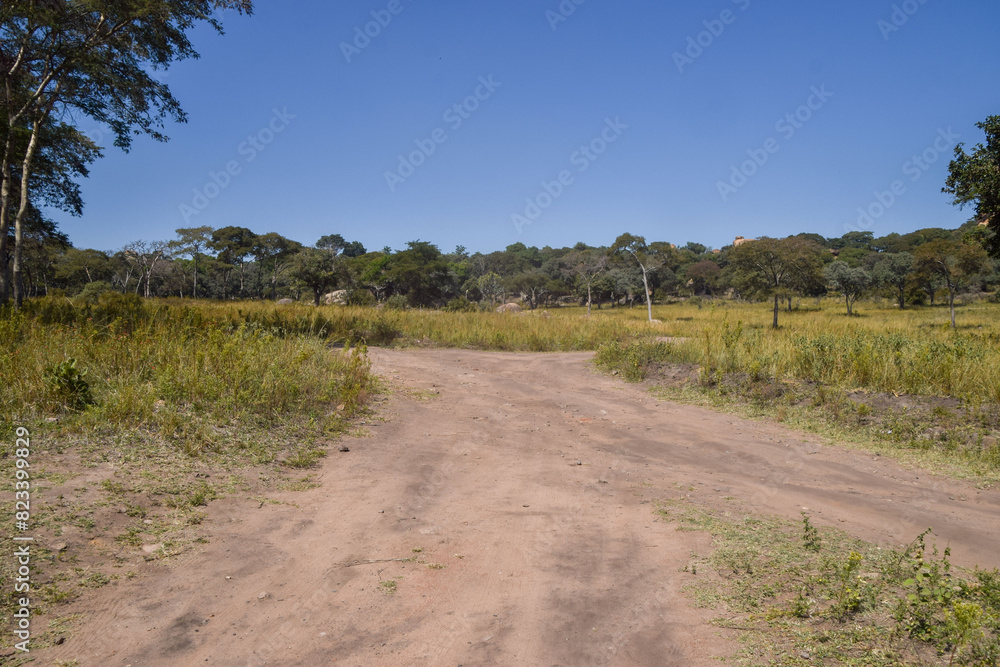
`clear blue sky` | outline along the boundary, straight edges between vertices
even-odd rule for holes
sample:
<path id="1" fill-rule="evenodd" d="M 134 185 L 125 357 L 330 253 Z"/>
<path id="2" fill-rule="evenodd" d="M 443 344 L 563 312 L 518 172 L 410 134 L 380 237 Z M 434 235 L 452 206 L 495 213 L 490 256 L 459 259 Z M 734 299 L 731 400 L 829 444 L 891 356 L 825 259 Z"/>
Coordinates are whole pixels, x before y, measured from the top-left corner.
<path id="1" fill-rule="evenodd" d="M 375 249 L 425 239 L 450 252 L 457 244 L 486 253 L 519 241 L 529 245 L 609 244 L 622 231 L 681 244 L 691 240 L 721 248 L 737 236 L 782 236 L 806 230 L 836 237 L 857 226 L 859 206 L 877 214 L 861 224 L 877 236 L 929 226 L 958 227 L 972 212 L 952 207 L 941 190 L 956 135 L 970 147 L 983 139 L 974 124 L 1000 111 L 999 3 L 992 0 L 942 0 L 803 2 L 799 0 L 583 0 L 563 0 L 576 11 L 563 18 L 559 0 L 399 0 L 258 2 L 254 16 L 225 15 L 226 36 L 199 29 L 194 40 L 203 58 L 174 65 L 164 76 L 190 117 L 188 124 L 168 125 L 169 144 L 141 140 L 125 155 L 104 138 L 106 153 L 84 184 L 85 216 L 54 215 L 76 246 L 112 250 L 134 240 L 171 239 L 177 227 L 241 225 L 260 233 L 276 231 L 308 245 L 324 234 L 337 233 Z M 343 49 L 373 20 L 372 11 L 391 23 L 367 26 L 376 36 L 347 58 Z M 435 149 L 410 175 L 399 159 L 418 150 L 417 141 Z M 881 209 L 875 194 L 888 190 L 898 180 L 895 201 Z M 528 198 L 546 206 L 533 221 L 526 216 Z M 85 120 L 80 126 L 101 140 L 101 129 Z M 748 178 L 733 177 L 742 164 Z M 926 151 L 927 163 L 910 162 Z M 515 213 L 531 224 L 514 224 Z"/>

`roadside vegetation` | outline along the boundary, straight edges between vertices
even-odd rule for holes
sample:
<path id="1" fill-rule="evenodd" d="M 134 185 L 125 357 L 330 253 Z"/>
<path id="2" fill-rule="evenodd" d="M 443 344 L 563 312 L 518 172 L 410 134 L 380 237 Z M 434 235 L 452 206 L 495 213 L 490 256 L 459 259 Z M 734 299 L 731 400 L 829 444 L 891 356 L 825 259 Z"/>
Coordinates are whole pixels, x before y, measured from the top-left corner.
<path id="1" fill-rule="evenodd" d="M 683 499 L 661 501 L 656 513 L 682 530 L 707 531 L 713 536 L 712 553 L 692 555 L 681 571 L 691 578 L 685 589 L 694 605 L 719 610 L 715 625 L 742 631 L 739 651 L 728 662 L 749 667 L 834 665 L 880 667 L 938 665 L 994 666 L 1000 659 L 1000 571 L 961 570 L 950 563 L 950 549 L 937 546 L 931 529 L 919 534 L 903 549 L 885 549 L 851 537 L 841 530 L 814 527 L 805 511 L 800 523 L 777 518 L 706 511 Z"/>
<path id="2" fill-rule="evenodd" d="M 135 295 L 107 294 L 94 304 L 75 305 L 56 299 L 28 301 L 19 312 L 4 312 L 0 322 L 0 466 L 5 471 L 0 490 L 14 498 L 14 430 L 22 426 L 30 431 L 31 534 L 37 539 L 32 552 L 33 605 L 39 624 L 52 607 L 117 579 L 134 576 L 141 562 L 180 555 L 204 539 L 199 529 L 206 504 L 228 495 L 270 502 L 274 492 L 304 490 L 316 486 L 311 470 L 339 434 L 356 426 L 379 396 L 380 386 L 371 371 L 364 345 L 345 346 L 309 332 L 269 328 L 251 318 L 227 317 L 198 308 L 146 301 Z M 0 624 L 8 628 L 16 597 L 13 586 L 5 586 L 0 599 Z M 3 518 L 0 549 L 13 554 L 14 518 L 12 511 Z M 4 581 L 11 581 L 14 558 L 0 564 Z M 43 637 L 38 624 L 35 635 L 43 645 L 63 630 L 58 628 Z"/>
<path id="3" fill-rule="evenodd" d="M 639 340 L 626 344 L 611 342 L 599 349 L 596 362 L 605 370 L 616 371 L 629 381 L 647 380 L 665 397 L 737 410 L 782 421 L 796 427 L 822 432 L 958 475 L 980 477 L 987 483 L 1000 477 L 1000 327 L 997 323 L 997 306 L 983 300 L 960 308 L 963 326 L 953 332 L 946 307 L 899 310 L 888 304 L 865 304 L 865 317 L 847 317 L 832 300 L 804 301 L 785 316 L 786 326 L 777 330 L 770 329 L 769 314 L 762 306 L 721 302 L 712 305 L 664 307 L 658 314 L 672 341 Z"/>

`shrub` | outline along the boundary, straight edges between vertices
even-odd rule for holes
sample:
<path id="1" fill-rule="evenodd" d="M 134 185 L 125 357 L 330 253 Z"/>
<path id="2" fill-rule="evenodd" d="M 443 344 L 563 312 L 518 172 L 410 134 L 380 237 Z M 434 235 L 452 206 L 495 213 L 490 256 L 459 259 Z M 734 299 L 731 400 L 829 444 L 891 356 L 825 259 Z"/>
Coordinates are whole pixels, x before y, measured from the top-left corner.
<path id="1" fill-rule="evenodd" d="M 408 301 L 404 295 L 396 294 L 398 295 L 393 295 L 388 298 L 385 303 L 385 307 L 394 310 L 406 310 L 409 306 Z"/>
<path id="2" fill-rule="evenodd" d="M 445 307 L 445 311 L 450 312 L 476 312 L 480 309 L 476 304 L 463 297 L 457 297 L 448 302 Z"/>
<path id="3" fill-rule="evenodd" d="M 104 293 L 114 291 L 113 285 L 106 281 L 95 281 L 87 284 L 77 296 L 76 299 L 80 302 L 91 304 L 96 304 Z"/>
<path id="4" fill-rule="evenodd" d="M 95 402 L 92 396 L 89 384 L 85 379 L 87 369 L 78 369 L 76 359 L 68 357 L 68 359 L 45 369 L 45 379 L 53 397 L 56 401 L 73 410 L 82 410 Z"/>
<path id="5" fill-rule="evenodd" d="M 374 295 L 367 289 L 354 289 L 349 291 L 347 298 L 347 304 L 353 306 L 358 306 L 365 307 L 374 306 L 376 302 Z"/>

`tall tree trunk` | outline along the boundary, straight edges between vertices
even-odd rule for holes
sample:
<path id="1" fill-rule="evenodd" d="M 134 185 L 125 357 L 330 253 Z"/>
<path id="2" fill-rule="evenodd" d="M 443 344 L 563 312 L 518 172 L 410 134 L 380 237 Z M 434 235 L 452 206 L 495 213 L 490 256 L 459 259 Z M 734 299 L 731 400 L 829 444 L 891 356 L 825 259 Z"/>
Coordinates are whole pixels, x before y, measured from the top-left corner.
<path id="1" fill-rule="evenodd" d="M 15 308 L 19 309 L 23 305 L 24 291 L 22 276 L 23 227 L 30 200 L 30 190 L 29 183 L 31 172 L 31 164 L 38 145 L 38 129 L 45 117 L 34 120 L 28 147 L 22 162 L 22 173 L 20 187 L 20 199 L 19 208 L 15 220 L 15 241 L 13 257 L 12 276 L 14 295 Z"/>
<path id="2" fill-rule="evenodd" d="M 642 272 L 643 276 L 644 292 L 646 297 L 648 317 L 649 321 L 652 322 L 651 296 L 650 291 L 648 286 L 647 273 L 645 268 L 641 263 L 640 265 Z"/>
<path id="3" fill-rule="evenodd" d="M 772 328 L 777 329 L 778 327 L 778 317 L 780 306 L 780 298 L 777 294 L 774 296 L 773 317 L 773 321 Z"/>
<path id="4" fill-rule="evenodd" d="M 592 296 L 591 288 L 591 284 L 592 283 L 588 282 L 588 291 L 587 308 L 587 312 L 588 318 L 591 314 Z"/>
<path id="5" fill-rule="evenodd" d="M 9 209 L 11 192 L 10 183 L 10 171 L 9 158 L 11 150 L 13 128 L 9 128 L 4 148 L 3 161 L 0 165 L 0 202 L 0 304 L 6 304 L 11 296 L 8 252 L 8 237 L 10 220 Z"/>

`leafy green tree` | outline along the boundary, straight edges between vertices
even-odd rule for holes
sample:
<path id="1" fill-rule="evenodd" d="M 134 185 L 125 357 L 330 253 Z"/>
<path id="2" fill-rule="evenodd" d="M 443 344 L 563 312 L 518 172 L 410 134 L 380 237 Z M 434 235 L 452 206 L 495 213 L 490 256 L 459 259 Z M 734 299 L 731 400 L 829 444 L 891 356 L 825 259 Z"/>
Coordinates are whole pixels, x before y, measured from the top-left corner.
<path id="1" fill-rule="evenodd" d="M 16 305 L 20 305 L 26 293 L 23 272 L 33 273 L 27 282 L 33 284 L 37 293 L 37 278 L 44 280 L 47 269 L 51 267 L 59 248 L 68 246 L 68 239 L 58 231 L 55 223 L 42 213 L 37 205 L 42 205 L 77 216 L 82 215 L 83 205 L 78 178 L 89 175 L 88 165 L 101 154 L 99 149 L 76 129 L 64 123 L 57 123 L 38 130 L 38 145 L 32 164 L 32 173 L 28 176 L 31 198 L 21 196 L 21 184 L 26 181 L 22 165 L 7 165 L 8 178 L 3 184 L 8 190 L 6 198 L 0 194 L 0 200 L 6 202 L 6 215 L 0 214 L 0 293 L 10 295 L 12 284 Z M 10 128 L 0 123 L 0 137 L 14 136 L 6 145 L 12 146 L 12 154 L 17 154 L 30 139 L 30 134 L 22 128 Z"/>
<path id="2" fill-rule="evenodd" d="M 53 144 L 54 129 L 62 128 L 72 133 L 73 154 L 86 160 L 95 156 L 93 143 L 85 144 L 80 133 L 64 122 L 68 118 L 87 116 L 111 129 L 117 146 L 127 151 L 135 135 L 145 135 L 157 140 L 167 139 L 160 131 L 164 118 L 184 121 L 184 113 L 166 85 L 154 79 L 151 70 L 166 68 L 175 61 L 198 56 L 186 34 L 198 23 L 207 23 L 221 33 L 221 25 L 212 13 L 219 8 L 233 8 L 246 13 L 252 12 L 252 0 L 121 0 L 114 2 L 95 2 L 91 0 L 63 0 L 48 2 L 16 0 L 0 4 L 0 118 L 3 122 L 0 162 L 0 244 L 6 245 L 12 215 L 15 236 L 10 279 L 6 248 L 0 248 L 0 302 L 9 300 L 11 279 L 16 307 L 23 301 L 19 275 L 25 219 L 33 200 L 32 178 L 37 172 L 36 158 Z M 63 174 L 72 181 L 73 172 Z"/>
<path id="3" fill-rule="evenodd" d="M 352 269 L 357 278 L 357 282 L 366 289 L 370 290 L 377 301 L 382 302 L 391 286 L 388 273 L 392 260 L 391 255 L 383 252 L 374 252 L 355 259 L 352 263 Z"/>
<path id="4" fill-rule="evenodd" d="M 238 267 L 240 280 L 239 296 L 246 296 L 246 277 L 247 261 L 253 256 L 258 236 L 246 227 L 228 226 L 213 231 L 209 247 L 216 251 L 218 260 L 224 264 L 234 267 Z M 223 299 L 227 296 L 226 286 L 228 282 L 228 273 L 223 278 Z"/>
<path id="5" fill-rule="evenodd" d="M 955 313 L 955 297 L 969 282 L 974 277 L 988 269 L 988 256 L 982 247 L 957 243 L 944 239 L 937 239 L 921 246 L 914 253 L 914 264 L 918 270 L 940 279 L 947 288 L 952 329 L 956 328 Z"/>
<path id="6" fill-rule="evenodd" d="M 347 245 L 347 242 L 341 234 L 332 234 L 321 237 L 316 243 L 317 248 L 327 251 L 334 256 L 338 255 L 344 250 Z"/>
<path id="7" fill-rule="evenodd" d="M 913 254 L 906 252 L 897 253 L 879 253 L 870 255 L 868 264 L 870 273 L 875 284 L 883 288 L 891 290 L 896 298 L 900 309 L 905 309 L 905 302 L 906 290 L 913 267 Z"/>
<path id="8" fill-rule="evenodd" d="M 644 237 L 625 233 L 618 237 L 610 250 L 612 256 L 630 256 L 638 265 L 641 271 L 647 307 L 648 320 L 652 323 L 652 294 L 649 281 L 649 274 L 669 262 L 672 258 L 671 245 L 661 242 L 647 243 Z"/>
<path id="9" fill-rule="evenodd" d="M 590 316 L 592 311 L 593 289 L 594 281 L 608 269 L 608 257 L 607 253 L 595 248 L 585 248 L 583 249 L 575 249 L 568 254 L 564 256 L 562 264 L 564 268 L 563 273 L 582 289 L 585 285 L 587 297 L 587 315 Z"/>
<path id="10" fill-rule="evenodd" d="M 352 242 L 348 242 L 344 247 L 342 251 L 342 256 L 349 258 L 356 258 L 367 254 L 367 251 L 364 245 L 358 241 L 354 241 Z"/>
<path id="11" fill-rule="evenodd" d="M 734 281 L 742 293 L 773 299 L 773 328 L 778 328 L 778 315 L 781 299 L 805 292 L 811 284 L 822 280 L 822 248 L 814 242 L 796 237 L 781 239 L 764 237 L 753 241 L 746 242 L 729 251 L 730 267 L 734 276 Z"/>
<path id="12" fill-rule="evenodd" d="M 848 317 L 853 315 L 853 307 L 857 300 L 865 294 L 871 284 L 871 277 L 865 269 L 851 266 L 845 262 L 838 260 L 826 266 L 824 270 L 825 277 L 831 285 L 845 297 Z"/>
<path id="13" fill-rule="evenodd" d="M 527 298 L 530 308 L 533 310 L 537 308 L 539 299 L 550 291 L 550 278 L 543 272 L 539 269 L 533 269 L 514 276 L 506 280 L 505 284 L 508 290 L 519 293 Z"/>
<path id="14" fill-rule="evenodd" d="M 291 258 L 303 247 L 299 243 L 274 232 L 256 236 L 252 252 L 262 270 L 270 263 L 270 275 L 271 297 L 273 301 L 277 298 L 277 284 L 282 271 L 287 268 Z M 258 275 L 259 284 L 263 275 L 263 270 Z M 259 292 L 263 296 L 262 286 Z"/>
<path id="15" fill-rule="evenodd" d="M 489 272 L 477 278 L 476 286 L 481 294 L 488 300 L 491 307 L 503 297 L 505 291 L 503 281 L 500 275 L 494 272 Z"/>
<path id="16" fill-rule="evenodd" d="M 721 274 L 721 268 L 717 263 L 709 260 L 704 260 L 688 267 L 685 274 L 691 284 L 692 292 L 696 295 L 700 294 L 704 295 L 713 291 Z"/>
<path id="17" fill-rule="evenodd" d="M 976 125 L 986 134 L 986 143 L 977 145 L 971 154 L 967 154 L 964 149 L 964 144 L 960 143 L 955 147 L 955 157 L 949 165 L 949 174 L 943 192 L 953 195 L 953 203 L 961 207 L 974 203 L 978 220 L 988 220 L 991 234 L 985 241 L 986 250 L 995 258 L 1000 258 L 1000 115 L 995 115 Z"/>
<path id="18" fill-rule="evenodd" d="M 198 295 L 198 264 L 199 256 L 211 245 L 213 229 L 210 225 L 192 228 L 180 228 L 176 230 L 178 238 L 172 245 L 172 256 L 190 256 L 193 263 L 193 280 L 192 297 L 196 299 Z"/>
<path id="19" fill-rule="evenodd" d="M 315 248 L 302 248 L 292 259 L 290 265 L 290 275 L 312 291 L 314 298 L 314 305 L 319 307 L 321 297 L 332 288 L 337 285 L 337 268 L 334 258 L 327 251 Z"/>
<path id="20" fill-rule="evenodd" d="M 55 279 L 63 286 L 74 291 L 79 291 L 87 284 L 98 281 L 110 281 L 113 274 L 107 253 L 90 249 L 79 249 L 70 247 L 55 262 Z"/>
<path id="21" fill-rule="evenodd" d="M 449 297 L 457 295 L 457 290 L 453 289 L 453 282 L 448 263 L 438 248 L 431 243 L 417 240 L 407 243 L 408 248 L 393 256 L 387 274 L 395 292 L 406 297 L 409 303 L 414 306 L 429 306 L 446 303 Z"/>

